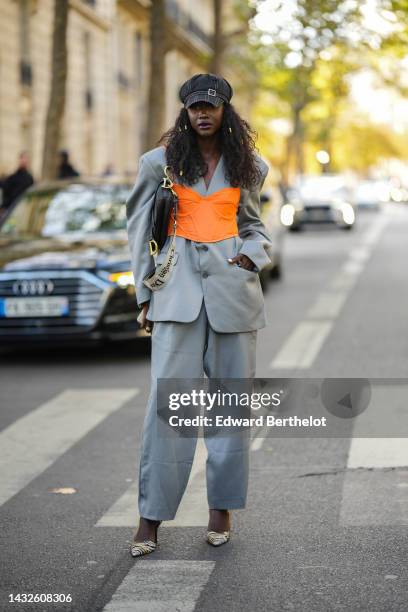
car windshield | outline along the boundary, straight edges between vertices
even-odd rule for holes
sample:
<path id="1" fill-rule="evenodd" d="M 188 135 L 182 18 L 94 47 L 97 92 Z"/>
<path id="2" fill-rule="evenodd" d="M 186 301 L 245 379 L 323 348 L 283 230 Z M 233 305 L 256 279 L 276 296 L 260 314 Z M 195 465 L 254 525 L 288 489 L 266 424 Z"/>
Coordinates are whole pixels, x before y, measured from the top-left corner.
<path id="1" fill-rule="evenodd" d="M 0 228 L 0 238 L 5 236 L 22 239 L 29 239 L 60 236 L 62 234 L 108 232 L 126 229 L 126 211 L 125 202 L 131 191 L 131 187 L 123 185 L 95 185 L 72 184 L 63 188 L 55 188 L 47 190 L 35 190 L 26 194 L 16 205 Z"/>
<path id="2" fill-rule="evenodd" d="M 339 199 L 347 199 L 348 191 L 346 185 L 341 177 L 328 177 L 320 176 L 318 177 L 312 177 L 300 182 L 297 187 L 297 190 L 301 198 L 305 200 L 312 200 L 317 201 Z"/>

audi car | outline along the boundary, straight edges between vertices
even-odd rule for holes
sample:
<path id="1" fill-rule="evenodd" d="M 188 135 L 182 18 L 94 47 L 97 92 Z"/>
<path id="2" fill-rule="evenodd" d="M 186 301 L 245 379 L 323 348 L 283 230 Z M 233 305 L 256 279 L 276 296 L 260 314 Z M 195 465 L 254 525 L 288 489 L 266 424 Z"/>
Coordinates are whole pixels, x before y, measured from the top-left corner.
<path id="1" fill-rule="evenodd" d="M 19 198 L 1 221 L 0 232 L 0 345 L 4 346 L 25 343 L 119 340 L 126 340 L 146 335 L 136 320 L 139 313 L 136 300 L 127 239 L 125 202 L 133 186 L 122 180 L 109 179 L 80 179 L 44 184 L 30 189 Z"/>

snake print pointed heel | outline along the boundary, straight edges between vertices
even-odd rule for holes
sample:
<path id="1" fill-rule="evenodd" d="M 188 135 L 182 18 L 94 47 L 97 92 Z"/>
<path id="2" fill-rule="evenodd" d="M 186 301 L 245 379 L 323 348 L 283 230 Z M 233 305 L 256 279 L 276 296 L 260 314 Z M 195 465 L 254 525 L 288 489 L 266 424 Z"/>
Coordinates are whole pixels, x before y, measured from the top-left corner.
<path id="1" fill-rule="evenodd" d="M 131 543 L 130 552 L 132 557 L 137 557 L 149 554 L 155 551 L 158 545 L 157 542 L 157 530 L 162 521 L 159 521 L 155 527 L 155 541 L 150 540 L 146 540 L 138 542 L 134 541 Z"/>
<path id="2" fill-rule="evenodd" d="M 206 540 L 210 545 L 215 546 L 220 546 L 226 543 L 230 540 L 230 531 L 231 527 L 230 518 L 230 512 L 227 510 L 214 509 L 210 509 L 210 519 L 209 524 L 207 530 Z M 223 531 L 216 531 L 211 529 L 210 526 L 216 526 L 217 522 L 214 523 L 214 512 L 218 513 L 223 512 L 225 517 L 225 512 L 228 518 L 228 522 L 223 524 L 229 528 Z"/>
<path id="3" fill-rule="evenodd" d="M 150 540 L 146 540 L 141 542 L 133 542 L 131 546 L 131 555 L 134 557 L 145 555 L 153 552 L 157 548 L 157 543 Z"/>
<path id="4" fill-rule="evenodd" d="M 207 542 L 213 546 L 220 546 L 224 544 L 229 541 L 230 537 L 230 531 L 219 532 L 213 531 L 209 531 L 207 532 L 207 536 L 206 538 Z"/>

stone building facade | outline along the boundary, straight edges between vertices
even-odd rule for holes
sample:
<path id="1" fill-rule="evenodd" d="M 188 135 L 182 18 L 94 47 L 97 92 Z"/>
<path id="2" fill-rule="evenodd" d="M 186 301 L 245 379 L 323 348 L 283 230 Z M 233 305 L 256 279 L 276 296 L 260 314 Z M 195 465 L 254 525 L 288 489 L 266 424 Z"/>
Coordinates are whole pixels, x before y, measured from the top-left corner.
<path id="1" fill-rule="evenodd" d="M 73 164 L 84 174 L 101 175 L 110 164 L 115 173 L 134 175 L 141 152 L 144 134 L 149 73 L 149 0 L 70 0 L 68 31 L 68 70 L 65 111 L 60 147 L 68 150 Z M 44 133 L 50 86 L 52 34 L 54 0 L 1 0 L 0 10 L 0 176 L 15 169 L 19 153 L 26 149 L 31 157 L 33 174 L 39 178 L 42 162 Z M 205 57 L 211 52 L 211 40 L 213 24 L 212 0 L 166 0 L 167 25 L 171 48 L 166 57 L 166 127 L 170 126 L 179 107 L 177 92 L 181 83 L 196 72 L 206 71 Z"/>

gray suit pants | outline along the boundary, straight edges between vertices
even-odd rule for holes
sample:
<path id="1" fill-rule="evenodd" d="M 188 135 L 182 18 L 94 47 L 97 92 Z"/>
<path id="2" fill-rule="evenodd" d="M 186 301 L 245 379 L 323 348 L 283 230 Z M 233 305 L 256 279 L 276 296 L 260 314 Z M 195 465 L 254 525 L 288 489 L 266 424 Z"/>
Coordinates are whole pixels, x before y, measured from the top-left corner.
<path id="1" fill-rule="evenodd" d="M 188 323 L 167 321 L 154 323 L 152 337 L 151 387 L 143 429 L 139 473 L 139 513 L 141 517 L 158 520 L 173 520 L 188 482 L 197 443 L 197 437 L 163 437 L 158 434 L 157 397 L 157 378 L 202 378 L 204 373 L 209 378 L 251 378 L 255 377 L 256 343 L 257 331 L 226 333 L 215 332 L 209 325 L 205 306 L 203 301 L 198 318 Z M 210 509 L 235 509 L 245 507 L 248 483 L 249 459 L 249 431 L 223 437 L 211 435 L 205 437 L 205 427 L 204 434 L 208 455 L 206 463 L 207 497 Z"/>

